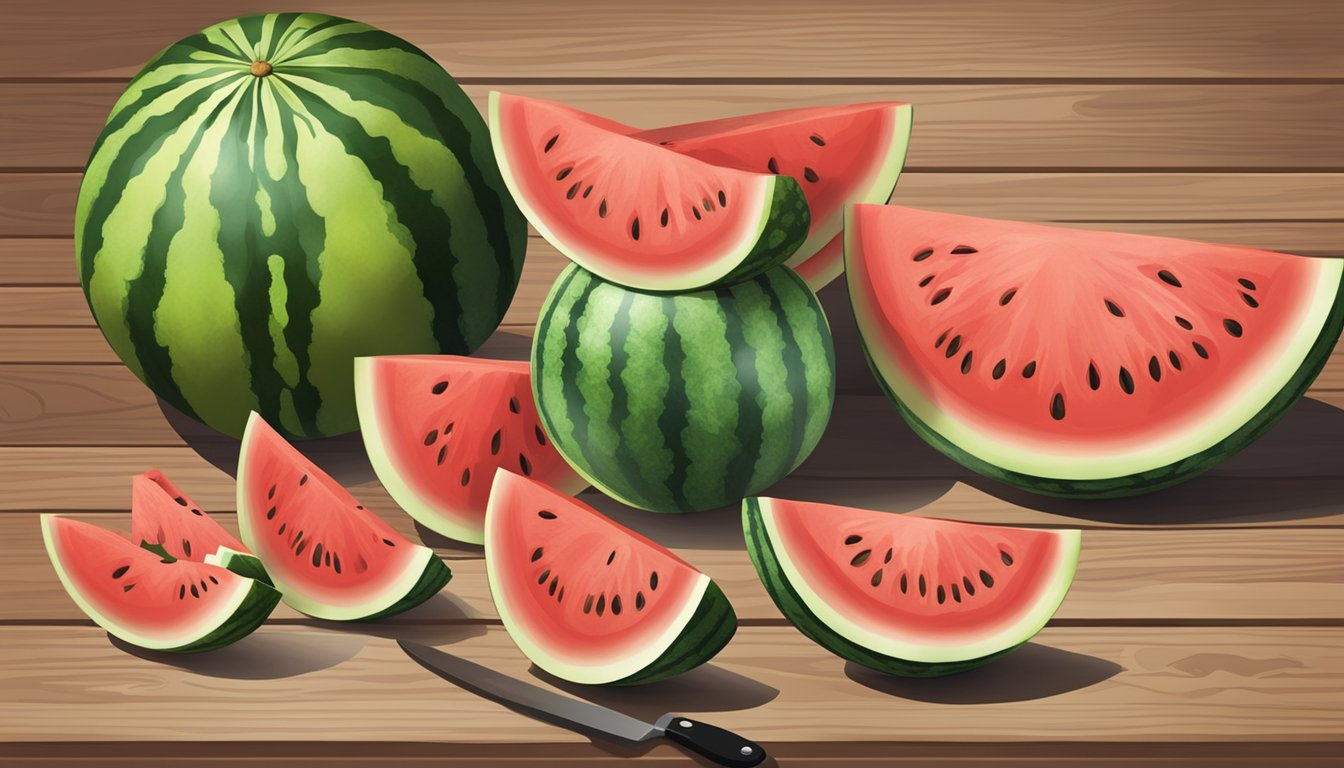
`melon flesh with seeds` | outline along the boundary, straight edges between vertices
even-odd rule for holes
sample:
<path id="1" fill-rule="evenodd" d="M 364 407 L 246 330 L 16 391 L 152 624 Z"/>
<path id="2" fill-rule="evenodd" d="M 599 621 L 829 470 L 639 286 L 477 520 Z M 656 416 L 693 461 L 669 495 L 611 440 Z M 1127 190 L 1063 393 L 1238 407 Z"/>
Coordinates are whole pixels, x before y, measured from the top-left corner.
<path id="1" fill-rule="evenodd" d="M 451 577 L 449 569 L 430 548 L 410 542 L 365 507 L 334 480 L 283 439 L 255 412 L 249 420 L 242 442 L 237 475 L 237 499 L 240 534 L 247 547 L 258 556 L 288 605 L 311 616 L 335 620 L 363 620 L 383 617 L 409 609 L 438 593 Z"/>
<path id="2" fill-rule="evenodd" d="M 934 447 L 979 473 L 1032 490 L 1059 495 L 1122 496 L 1163 488 L 1203 472 L 1263 434 L 1303 395 L 1328 358 L 1344 324 L 1344 261 L 1293 256 L 1248 248 L 976 218 L 887 206 L 854 206 L 846 227 L 846 261 L 852 302 L 869 363 L 909 424 Z"/>
<path id="3" fill-rule="evenodd" d="M 533 398 L 528 363 L 443 355 L 360 357 L 355 362 L 356 398 L 365 447 L 379 479 L 398 504 L 423 525 L 447 537 L 471 543 L 482 544 L 485 510 L 496 469 L 505 467 L 572 494 L 588 486 L 553 447 L 542 429 Z"/>
<path id="4" fill-rule="evenodd" d="M 714 656 L 736 632 L 736 616 L 716 583 L 662 546 L 610 520 L 583 503 L 531 479 L 500 469 L 493 483 L 486 522 L 486 566 L 491 593 L 505 628 L 520 649 L 539 667 L 556 677 L 577 683 L 627 685 L 665 679 L 698 666 Z"/>
<path id="5" fill-rule="evenodd" d="M 719 167 L 627 135 L 631 129 L 560 104 L 495 92 L 490 95 L 489 121 L 496 154 L 505 182 L 531 224 L 561 253 L 604 279 L 633 288 L 667 293 L 743 281 L 785 261 L 806 239 L 810 221 L 807 199 L 791 177 Z"/>
<path id="6" fill-rule="evenodd" d="M 125 642 L 146 649 L 179 652 L 201 652 L 220 648 L 248 635 L 267 618 L 279 600 L 279 593 L 266 584 L 213 565 L 162 557 L 107 529 L 52 515 L 43 515 L 41 522 L 46 550 L 64 587 L 84 613 L 107 632 Z"/>
<path id="7" fill-rule="evenodd" d="M 247 577 L 269 582 L 262 565 L 241 542 L 210 517 L 199 505 L 176 486 L 159 470 L 153 469 L 132 478 L 132 542 L 161 546 L 168 555 L 179 560 L 220 564 L 225 552 L 230 554 L 230 569 Z"/>
<path id="8" fill-rule="evenodd" d="M 1039 632 L 1064 600 L 1077 566 L 1081 537 L 1079 530 L 1036 530 L 980 525 L 807 502 L 752 497 L 744 502 L 743 523 L 749 552 L 764 586 L 786 617 L 805 635 L 843 658 L 885 673 L 922 677 L 941 676 L 979 667 L 1017 648 Z"/>

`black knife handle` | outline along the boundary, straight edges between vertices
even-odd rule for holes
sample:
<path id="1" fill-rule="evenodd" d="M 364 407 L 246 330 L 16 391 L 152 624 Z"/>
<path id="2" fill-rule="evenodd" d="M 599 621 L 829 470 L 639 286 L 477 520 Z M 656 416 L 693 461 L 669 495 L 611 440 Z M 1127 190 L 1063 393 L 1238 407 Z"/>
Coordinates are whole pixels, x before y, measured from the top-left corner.
<path id="1" fill-rule="evenodd" d="M 679 715 L 666 714 L 656 724 L 664 728 L 666 736 L 673 741 L 721 765 L 731 768 L 751 768 L 760 764 L 766 757 L 765 751 L 757 744 L 730 731 Z"/>

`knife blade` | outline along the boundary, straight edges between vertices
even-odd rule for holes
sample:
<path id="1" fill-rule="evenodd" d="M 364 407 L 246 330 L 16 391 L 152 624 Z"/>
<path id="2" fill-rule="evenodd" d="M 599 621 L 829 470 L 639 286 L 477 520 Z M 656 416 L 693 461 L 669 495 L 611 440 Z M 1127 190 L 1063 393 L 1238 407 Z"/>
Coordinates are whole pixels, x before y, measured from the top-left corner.
<path id="1" fill-rule="evenodd" d="M 420 665 L 458 686 L 524 714 L 586 735 L 609 738 L 630 743 L 640 743 L 659 738 L 667 738 L 721 765 L 731 768 L 750 768 L 761 763 L 767 755 L 760 746 L 729 731 L 672 713 L 665 714 L 654 723 L 648 723 L 594 703 L 569 697 L 514 678 L 452 654 L 415 642 L 398 640 L 398 646 Z"/>

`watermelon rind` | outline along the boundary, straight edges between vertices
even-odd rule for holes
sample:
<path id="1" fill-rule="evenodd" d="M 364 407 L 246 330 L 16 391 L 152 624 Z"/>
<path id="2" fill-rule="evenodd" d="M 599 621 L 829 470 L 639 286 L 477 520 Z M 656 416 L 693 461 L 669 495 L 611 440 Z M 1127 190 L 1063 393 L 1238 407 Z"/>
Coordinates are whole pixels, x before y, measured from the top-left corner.
<path id="1" fill-rule="evenodd" d="M 204 558 L 203 562 L 222 567 L 236 574 L 274 586 L 260 559 L 249 553 L 240 552 L 226 546 L 221 546 L 214 552 Z"/>
<path id="2" fill-rule="evenodd" d="M 1072 583 L 1080 554 L 1081 534 L 1079 530 L 1058 530 L 1063 554 L 1055 564 L 1049 588 L 1041 593 L 1034 605 L 1027 607 L 1011 627 L 968 641 L 938 645 L 899 644 L 863 629 L 834 609 L 808 587 L 806 576 L 778 543 L 778 534 L 772 532 L 771 499 L 753 497 L 743 501 L 742 516 L 746 547 L 765 589 L 785 617 L 804 635 L 837 656 L 879 672 L 906 677 L 939 677 L 963 672 L 986 665 L 1026 643 L 1042 629 L 1060 606 Z"/>
<path id="3" fill-rule="evenodd" d="M 255 631 L 270 615 L 281 599 L 281 593 L 265 582 L 254 579 L 246 584 L 245 588 L 236 590 L 228 602 L 221 605 L 212 618 L 202 622 L 203 630 L 168 640 L 150 638 L 132 627 L 111 620 L 100 612 L 83 596 L 66 573 L 56 552 L 50 527 L 57 514 L 42 514 L 41 522 L 45 548 L 60 580 L 66 591 L 84 613 L 100 627 L 123 642 L 149 650 L 178 653 L 203 653 L 228 646 Z"/>

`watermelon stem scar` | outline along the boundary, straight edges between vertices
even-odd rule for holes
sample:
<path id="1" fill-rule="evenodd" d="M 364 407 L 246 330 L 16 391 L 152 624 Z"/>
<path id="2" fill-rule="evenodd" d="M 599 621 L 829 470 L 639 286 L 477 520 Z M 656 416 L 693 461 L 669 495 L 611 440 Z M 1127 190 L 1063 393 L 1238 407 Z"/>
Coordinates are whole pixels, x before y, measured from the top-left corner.
<path id="1" fill-rule="evenodd" d="M 257 77 L 264 77 L 269 75 L 273 72 L 273 67 L 269 62 L 262 60 L 257 60 L 252 62 L 250 69 L 251 74 Z"/>

